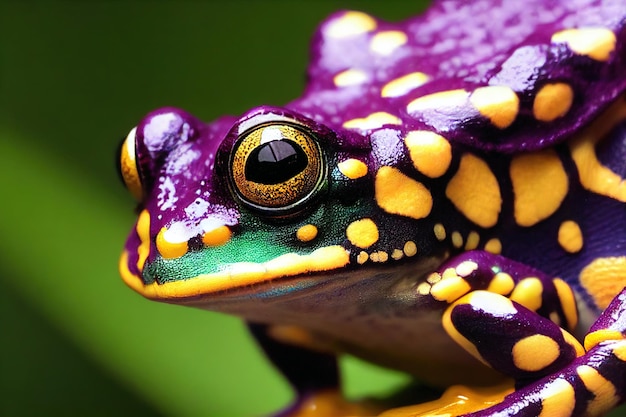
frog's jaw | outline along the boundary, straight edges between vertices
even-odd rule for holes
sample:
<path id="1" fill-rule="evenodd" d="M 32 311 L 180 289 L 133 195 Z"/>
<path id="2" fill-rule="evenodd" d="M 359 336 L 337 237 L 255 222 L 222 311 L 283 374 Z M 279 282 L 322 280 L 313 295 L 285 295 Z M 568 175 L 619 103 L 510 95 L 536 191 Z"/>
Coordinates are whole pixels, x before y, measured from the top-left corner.
<path id="1" fill-rule="evenodd" d="M 127 285 L 147 298 L 173 302 L 207 296 L 212 294 L 249 286 L 273 280 L 279 278 L 329 271 L 342 268 L 349 264 L 349 254 L 343 247 L 336 245 L 319 248 L 308 254 L 289 253 L 261 263 L 249 262 L 241 262 L 228 265 L 225 269 L 216 272 L 200 274 L 186 279 L 176 280 L 160 283 L 155 280 L 147 284 L 137 275 L 128 268 L 128 252 L 124 251 L 120 259 L 120 272 Z"/>

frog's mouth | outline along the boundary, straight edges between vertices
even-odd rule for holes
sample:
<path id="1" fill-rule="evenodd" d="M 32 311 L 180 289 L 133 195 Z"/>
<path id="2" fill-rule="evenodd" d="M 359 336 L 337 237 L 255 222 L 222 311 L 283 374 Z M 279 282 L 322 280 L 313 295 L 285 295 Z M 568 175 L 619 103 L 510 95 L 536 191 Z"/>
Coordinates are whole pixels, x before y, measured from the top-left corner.
<path id="1" fill-rule="evenodd" d="M 149 270 L 144 272 L 144 278 L 132 272 L 129 267 L 129 255 L 127 251 L 122 254 L 119 267 L 121 276 L 127 285 L 149 299 L 174 302 L 200 298 L 214 294 L 272 281 L 278 279 L 332 271 L 348 266 L 350 262 L 349 252 L 341 246 L 335 245 L 318 248 L 308 254 L 287 253 L 264 262 L 240 262 L 227 265 L 219 271 L 195 274 L 179 269 L 177 263 L 167 262 L 158 262 L 150 265 Z M 159 277 L 171 277 L 166 281 Z"/>

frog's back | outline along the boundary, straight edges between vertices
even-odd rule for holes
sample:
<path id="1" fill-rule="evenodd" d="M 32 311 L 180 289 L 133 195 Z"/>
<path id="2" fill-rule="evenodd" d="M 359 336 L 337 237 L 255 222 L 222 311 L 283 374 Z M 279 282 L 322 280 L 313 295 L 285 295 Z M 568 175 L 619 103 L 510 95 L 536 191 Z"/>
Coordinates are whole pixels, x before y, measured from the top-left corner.
<path id="1" fill-rule="evenodd" d="M 565 140 L 592 120 L 626 89 L 625 64 L 626 38 L 623 1 L 578 0 L 569 2 L 538 1 L 528 2 L 436 2 L 425 14 L 400 23 L 388 23 L 359 12 L 340 12 L 329 18 L 320 28 L 313 41 L 312 60 L 308 70 L 309 85 L 304 96 L 288 106 L 320 122 L 361 132 L 387 125 L 394 125 L 406 131 L 421 129 L 434 130 L 453 142 L 481 150 L 511 153 L 540 149 Z"/>

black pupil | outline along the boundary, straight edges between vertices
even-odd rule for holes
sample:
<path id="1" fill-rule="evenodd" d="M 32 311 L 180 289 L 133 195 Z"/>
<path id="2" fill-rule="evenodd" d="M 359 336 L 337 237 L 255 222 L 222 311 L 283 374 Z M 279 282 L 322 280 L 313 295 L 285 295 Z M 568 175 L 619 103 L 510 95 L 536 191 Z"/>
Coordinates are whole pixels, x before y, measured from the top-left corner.
<path id="1" fill-rule="evenodd" d="M 259 146 L 252 151 L 247 159 L 245 167 L 245 176 L 247 180 L 266 185 L 279 184 L 292 178 L 306 168 L 308 163 L 308 159 L 305 153 L 298 144 L 290 140 L 281 139 L 268 142 Z"/>

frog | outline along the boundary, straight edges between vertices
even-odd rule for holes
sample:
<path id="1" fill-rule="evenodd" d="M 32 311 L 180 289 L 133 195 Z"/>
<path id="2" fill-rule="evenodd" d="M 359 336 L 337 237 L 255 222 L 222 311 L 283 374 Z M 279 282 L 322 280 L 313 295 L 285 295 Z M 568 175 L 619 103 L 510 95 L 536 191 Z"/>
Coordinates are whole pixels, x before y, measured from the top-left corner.
<path id="1" fill-rule="evenodd" d="M 148 299 L 241 316 L 267 356 L 294 388 L 296 400 L 279 415 L 296 416 L 378 415 L 388 417 L 431 415 L 506 416 L 599 416 L 621 405 L 626 395 L 626 7 L 623 0 L 600 1 L 500 2 L 489 0 L 454 2 L 439 0 L 418 16 L 391 23 L 359 11 L 339 11 L 324 20 L 313 36 L 305 90 L 301 96 L 283 106 L 260 105 L 238 116 L 221 116 L 209 124 L 180 108 L 166 107 L 149 112 L 130 132 L 120 147 L 118 165 L 124 183 L 138 203 L 138 218 L 128 237 L 118 266 L 125 284 Z M 444 395 L 399 406 L 345 400 L 341 393 L 337 357 L 346 353 L 408 374 Z"/>

